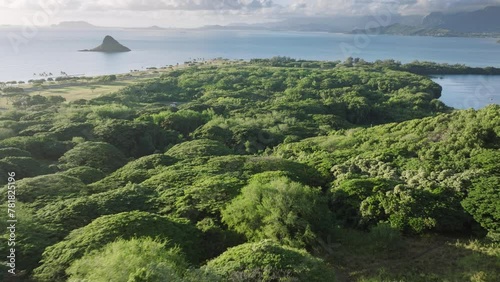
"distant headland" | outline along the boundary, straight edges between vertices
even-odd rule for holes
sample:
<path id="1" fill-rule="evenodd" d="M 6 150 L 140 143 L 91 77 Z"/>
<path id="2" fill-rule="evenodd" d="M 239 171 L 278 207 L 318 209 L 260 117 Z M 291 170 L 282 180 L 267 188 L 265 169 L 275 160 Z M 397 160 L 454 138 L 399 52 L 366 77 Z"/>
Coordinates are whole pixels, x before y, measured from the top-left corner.
<path id="1" fill-rule="evenodd" d="M 132 50 L 128 48 L 121 44 L 112 37 L 108 35 L 104 38 L 104 39 L 102 44 L 97 47 L 90 49 L 78 50 L 81 52 L 102 52 L 111 53 L 124 52 L 128 52 Z"/>
<path id="2" fill-rule="evenodd" d="M 99 28 L 99 27 L 89 23 L 85 21 L 64 21 L 57 24 L 51 26 L 54 28 L 73 29 L 90 29 Z"/>

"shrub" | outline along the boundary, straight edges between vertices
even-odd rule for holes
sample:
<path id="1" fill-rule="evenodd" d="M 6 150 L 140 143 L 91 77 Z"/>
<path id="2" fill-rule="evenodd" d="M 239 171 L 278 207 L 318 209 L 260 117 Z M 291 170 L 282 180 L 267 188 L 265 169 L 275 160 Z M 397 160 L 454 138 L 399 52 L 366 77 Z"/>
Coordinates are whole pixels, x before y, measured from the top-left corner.
<path id="1" fill-rule="evenodd" d="M 148 189 L 136 184 L 129 184 L 124 187 L 101 193 L 64 200 L 47 206 L 37 211 L 37 215 L 41 221 L 62 225 L 64 230 L 68 231 L 85 226 L 95 219 L 101 216 L 136 210 L 139 211 L 156 212 L 156 207 L 153 200 L 156 198 L 156 193 L 150 189 Z"/>
<path id="2" fill-rule="evenodd" d="M 176 145 L 167 151 L 166 155 L 181 159 L 191 159 L 199 157 L 210 156 L 220 156 L 229 155 L 233 154 L 233 151 L 225 146 L 225 145 L 217 141 L 204 139 L 206 140 L 196 140 L 182 143 Z"/>
<path id="3" fill-rule="evenodd" d="M 376 208 L 372 208 L 371 217 L 364 218 L 361 209 L 363 202 L 378 191 L 384 193 L 389 190 L 394 186 L 394 183 L 386 179 L 370 178 L 364 178 L 362 179 L 350 179 L 342 182 L 332 190 L 332 196 L 333 200 L 332 207 L 336 215 L 343 223 L 344 227 L 358 227 L 365 228 L 370 224 L 376 224 L 379 220 L 383 220 L 386 218 L 381 218 L 386 215 L 384 214 L 377 218 L 379 214 L 374 211 L 382 209 L 381 207 Z M 375 203 L 372 201 L 370 207 L 373 207 Z M 365 204 L 364 208 L 367 209 Z"/>
<path id="4" fill-rule="evenodd" d="M 489 178 L 484 178 L 474 181 L 472 189 L 470 190 L 466 199 L 461 202 L 465 210 L 471 214 L 478 223 L 489 232 L 490 237 L 500 241 L 500 177 L 487 177 Z"/>
<path id="5" fill-rule="evenodd" d="M 84 184 L 90 184 L 100 180 L 104 178 L 106 176 L 105 175 L 101 170 L 94 168 L 86 166 L 78 166 L 80 167 L 75 167 L 63 172 L 62 173 L 62 174 L 77 178 L 81 180 Z"/>
<path id="6" fill-rule="evenodd" d="M 19 180 L 24 178 L 37 176 L 48 172 L 49 170 L 47 166 L 41 163 L 30 157 L 7 157 L 0 160 L 0 168 L 6 171 L 11 171 L 16 173 L 16 179 Z"/>
<path id="7" fill-rule="evenodd" d="M 171 132 L 165 131 L 158 126 L 151 123 L 121 120 L 108 120 L 105 122 L 99 123 L 94 130 L 95 137 L 100 141 L 109 143 L 121 150 L 123 154 L 136 158 L 152 154 L 156 151 L 163 151 L 166 146 L 170 144 L 174 144 L 178 142 L 178 136 L 170 134 Z"/>
<path id="8" fill-rule="evenodd" d="M 28 203 L 36 207 L 41 207 L 51 202 L 83 195 L 87 193 L 87 188 L 79 179 L 61 174 L 52 174 L 50 175 L 44 175 L 32 178 L 23 179 L 17 182 L 16 196 L 19 201 L 24 203 Z"/>
<path id="9" fill-rule="evenodd" d="M 90 253 L 75 261 L 66 271 L 69 276 L 68 281 L 91 281 L 96 282 L 119 281 L 183 281 L 183 277 L 188 268 L 188 264 L 179 248 L 172 248 L 168 249 L 165 243 L 148 238 L 133 238 L 129 240 L 118 240 Z"/>
<path id="10" fill-rule="evenodd" d="M 16 273 L 20 274 L 25 273 L 27 276 L 31 274 L 32 270 L 38 266 L 43 252 L 46 247 L 51 245 L 64 238 L 59 226 L 47 223 L 41 224 L 39 220 L 33 215 L 35 211 L 18 201 L 15 208 L 16 214 L 16 219 L 20 224 L 16 224 L 16 248 Z M 8 254 L 11 247 L 7 244 L 0 244 L 0 253 Z M 0 281 L 32 281 L 19 276 L 19 280 L 12 280 L 12 276 L 3 280 L 0 274 Z M 5 220 L 0 223 L 0 228 L 5 231 L 9 224 Z M 2 235 L 2 240 L 7 241 L 8 235 L 6 232 Z M 5 273 L 8 274 L 6 269 Z"/>
<path id="11" fill-rule="evenodd" d="M 110 144 L 102 142 L 85 142 L 78 145 L 64 154 L 59 160 L 64 168 L 71 168 L 81 166 L 88 166 L 102 171 L 103 172 L 108 173 L 114 171 L 122 166 L 126 163 L 125 157 L 117 148 Z"/>
<path id="12" fill-rule="evenodd" d="M 191 133 L 201 126 L 208 122 L 209 116 L 205 114 L 190 110 L 183 110 L 176 112 L 164 112 L 154 115 L 151 117 L 155 123 L 165 129 L 169 129 L 177 131 L 184 135 L 186 137 Z"/>
<path id="13" fill-rule="evenodd" d="M 194 183 L 184 189 L 184 195 L 176 199 L 176 213 L 181 216 L 195 220 L 200 220 L 206 217 L 220 219 L 220 212 L 231 200 L 237 196 L 241 188 L 244 186 L 245 182 L 228 174 L 222 174 L 224 175 L 206 176 L 194 181 Z"/>
<path id="14" fill-rule="evenodd" d="M 35 158 L 51 160 L 57 160 L 70 148 L 68 144 L 55 140 L 48 136 L 17 136 L 0 141 L 0 147 L 15 147 L 22 150 L 27 151 Z"/>
<path id="15" fill-rule="evenodd" d="M 19 94 L 24 93 L 24 89 L 19 87 L 6 87 L 2 89 L 1 89 L 3 93 L 8 94 Z"/>
<path id="16" fill-rule="evenodd" d="M 255 175 L 251 180 L 241 191 L 241 195 L 234 199 L 222 212 L 223 221 L 236 231 L 245 235 L 248 239 L 255 241 L 266 239 L 272 239 L 287 245 L 303 247 L 312 246 L 315 241 L 323 236 L 330 234 L 333 227 L 332 216 L 327 207 L 327 200 L 320 189 L 313 188 L 291 180 L 279 172 L 269 172 Z"/>
<path id="17" fill-rule="evenodd" d="M 75 137 L 82 137 L 88 140 L 93 137 L 92 132 L 93 127 L 92 124 L 86 123 L 70 123 L 56 126 L 51 128 L 50 131 L 54 133 L 56 137 L 60 140 L 71 140 Z"/>
<path id="18" fill-rule="evenodd" d="M 12 129 L 8 128 L 0 128 L 0 140 L 1 140 L 13 137 L 17 134 Z"/>
<path id="19" fill-rule="evenodd" d="M 40 281 L 45 281 L 49 282 L 66 280 L 65 271 L 74 261 L 95 250 L 98 250 L 107 244 L 112 242 L 119 238 L 125 239 L 147 237 L 157 238 L 161 240 L 168 240 L 168 247 L 179 245 L 185 253 L 190 262 L 194 263 L 198 262 L 200 246 L 197 245 L 199 233 L 196 228 L 184 220 L 168 218 L 144 212 L 132 211 L 113 215 L 103 216 L 95 220 L 87 226 L 73 231 L 62 241 L 46 249 L 43 255 L 42 261 L 42 265 L 36 269 L 34 277 Z"/>
<path id="20" fill-rule="evenodd" d="M 152 155 L 146 156 L 130 162 L 98 182 L 91 185 L 92 189 L 99 191 L 105 191 L 111 188 L 121 187 L 130 182 L 138 184 L 148 179 L 160 169 L 167 166 L 173 165 L 178 160 L 161 154 L 156 154 Z"/>
<path id="21" fill-rule="evenodd" d="M 218 257 L 208 262 L 203 269 L 216 274 L 220 276 L 222 281 L 308 281 L 312 282 L 335 281 L 335 276 L 332 270 L 320 259 L 314 257 L 304 251 L 288 247 L 282 246 L 269 240 L 265 240 L 257 243 L 249 243 L 231 248 Z"/>
<path id="22" fill-rule="evenodd" d="M 90 115 L 91 118 L 106 119 L 126 119 L 124 120 L 130 119 L 134 116 L 135 112 L 134 110 L 124 105 L 114 104 L 107 104 L 109 105 L 96 106 L 92 107 L 92 112 Z"/>

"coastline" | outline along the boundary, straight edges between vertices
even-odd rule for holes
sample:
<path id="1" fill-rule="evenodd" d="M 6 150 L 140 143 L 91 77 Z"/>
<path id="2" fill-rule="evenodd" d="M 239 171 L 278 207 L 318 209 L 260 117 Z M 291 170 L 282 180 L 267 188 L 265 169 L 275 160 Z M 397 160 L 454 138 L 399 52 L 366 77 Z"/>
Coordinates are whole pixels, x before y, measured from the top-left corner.
<path id="1" fill-rule="evenodd" d="M 231 61 L 221 58 L 216 58 L 207 60 L 195 60 L 164 67 L 148 67 L 143 70 L 131 70 L 130 72 L 89 76 L 81 75 L 68 75 L 62 76 L 40 77 L 35 78 L 33 84 L 26 81 L 21 81 L 24 83 L 8 84 L 4 84 L 5 87 L 15 87 L 22 88 L 25 95 L 61 96 L 65 98 L 67 102 L 83 99 L 89 100 L 95 98 L 111 93 L 138 82 L 154 78 L 159 77 L 163 74 L 177 70 L 181 70 L 190 67 L 197 66 L 218 65 L 229 62 L 235 63 L 239 61 Z M 0 95 L 0 110 L 9 110 L 11 106 L 6 96 Z M 112 81 L 106 81 L 108 77 L 116 77 Z M 35 83 L 36 81 L 43 79 L 44 83 Z M 58 78 L 62 78 L 61 80 L 57 81 Z M 0 82 L 1 84 L 6 82 Z"/>

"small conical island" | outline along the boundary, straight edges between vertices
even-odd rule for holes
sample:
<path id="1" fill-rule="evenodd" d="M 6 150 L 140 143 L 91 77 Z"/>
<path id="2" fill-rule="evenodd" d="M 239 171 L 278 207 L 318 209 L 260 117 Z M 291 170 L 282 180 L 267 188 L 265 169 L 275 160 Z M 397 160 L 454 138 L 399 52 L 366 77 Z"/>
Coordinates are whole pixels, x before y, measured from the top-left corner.
<path id="1" fill-rule="evenodd" d="M 124 46 L 117 41 L 112 37 L 108 35 L 104 38 L 104 39 L 102 44 L 99 46 L 95 48 L 91 49 L 80 50 L 80 52 L 103 52 L 110 53 L 123 52 L 127 52 L 131 51 L 130 49 Z"/>

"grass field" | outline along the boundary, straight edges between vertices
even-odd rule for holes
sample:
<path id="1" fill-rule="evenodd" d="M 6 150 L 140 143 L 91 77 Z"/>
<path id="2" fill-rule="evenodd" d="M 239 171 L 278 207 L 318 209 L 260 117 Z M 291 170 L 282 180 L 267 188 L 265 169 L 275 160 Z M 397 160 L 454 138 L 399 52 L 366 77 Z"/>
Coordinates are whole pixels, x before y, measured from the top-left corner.
<path id="1" fill-rule="evenodd" d="M 118 80 L 114 82 L 104 83 L 88 82 L 54 83 L 46 83 L 42 88 L 31 85 L 25 85 L 21 87 L 25 89 L 25 93 L 31 95 L 54 96 L 61 96 L 65 98 L 68 103 L 77 100 L 84 99 L 88 100 L 117 91 L 127 86 L 148 78 L 152 76 L 149 75 L 122 77 Z M 12 108 L 11 104 L 6 97 L 0 97 L 0 107 L 4 109 L 8 109 Z"/>
<path id="2" fill-rule="evenodd" d="M 162 74 L 167 73 L 173 70 L 182 69 L 188 67 L 187 65 L 181 65 L 171 68 L 167 68 L 141 71 L 125 74 L 117 74 L 117 81 L 104 83 L 92 81 L 50 82 L 45 83 L 42 87 L 30 84 L 17 85 L 16 87 L 20 87 L 24 89 L 26 94 L 32 95 L 53 96 L 61 96 L 65 98 L 67 102 L 83 99 L 89 100 L 100 96 L 112 93 L 132 84 L 145 80 L 158 77 Z M 6 97 L 0 96 L 0 109 L 6 110 L 12 108 L 12 105 Z M 225 60 L 209 60 L 211 61 L 204 62 L 203 65 L 218 65 L 232 63 Z"/>
<path id="3" fill-rule="evenodd" d="M 377 238 L 367 238 L 366 234 L 362 235 L 359 231 L 342 231 L 340 243 L 331 249 L 326 259 L 336 270 L 340 282 L 354 281 L 361 282 L 382 282 L 397 281 L 420 282 L 439 281 L 460 282 L 464 281 L 481 282 L 493 282 L 500 281 L 500 244 L 492 242 L 475 240 L 450 238 L 439 235 L 426 235 L 422 237 Z"/>

